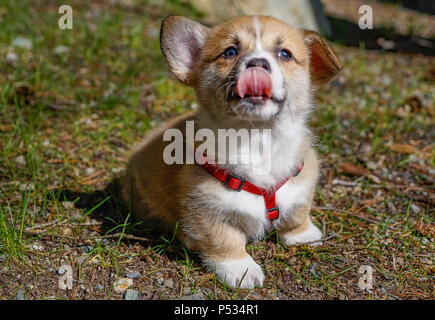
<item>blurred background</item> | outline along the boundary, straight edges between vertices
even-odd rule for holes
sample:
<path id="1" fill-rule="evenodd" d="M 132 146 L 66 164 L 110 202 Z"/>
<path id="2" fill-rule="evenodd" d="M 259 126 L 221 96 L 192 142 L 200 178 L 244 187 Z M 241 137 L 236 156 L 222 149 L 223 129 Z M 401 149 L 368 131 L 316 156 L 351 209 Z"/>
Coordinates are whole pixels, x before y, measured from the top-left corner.
<path id="1" fill-rule="evenodd" d="M 344 69 L 332 82 L 316 91 L 316 108 L 309 122 L 317 138 L 316 148 L 324 160 L 313 212 L 314 222 L 323 228 L 325 235 L 342 232 L 341 237 L 332 237 L 326 249 L 295 248 L 288 252 L 270 239 L 249 249 L 251 254 L 270 268 L 265 288 L 252 295 L 258 298 L 318 298 L 433 299 L 434 190 L 435 160 L 434 144 L 435 48 L 435 1 L 368 1 L 352 0 L 292 1 L 108 0 L 104 1 L 0 0 L 0 263 L 7 264 L 0 272 L 0 299 L 21 297 L 106 298 L 123 298 L 123 292 L 112 292 L 113 277 L 135 269 L 145 277 L 133 287 L 142 298 L 182 297 L 197 293 L 209 298 L 211 290 L 220 297 L 231 298 L 235 294 L 220 286 L 215 293 L 213 279 L 206 275 L 185 252 L 168 240 L 171 236 L 146 234 L 152 245 L 139 237 L 140 245 L 130 242 L 94 242 L 93 237 L 119 231 L 133 232 L 134 226 L 116 214 L 115 195 L 107 191 L 110 184 L 123 170 L 131 148 L 138 143 L 149 129 L 171 117 L 197 107 L 193 91 L 170 77 L 159 46 L 159 30 L 162 19 L 172 12 L 212 25 L 238 14 L 271 14 L 292 23 L 321 32 L 331 44 Z M 84 288 L 78 286 L 73 292 L 58 290 L 56 271 L 62 261 L 80 262 Z M 376 291 L 361 292 L 356 286 L 357 264 L 369 264 L 376 268 Z M 69 4 L 73 10 L 73 28 L 62 30 L 58 25 L 60 5 Z M 364 4 L 373 9 L 373 29 L 360 30 L 358 23 L 362 15 L 358 10 Z M 103 228 L 104 214 L 113 212 L 111 227 Z M 22 278 L 31 279 L 24 287 Z"/>

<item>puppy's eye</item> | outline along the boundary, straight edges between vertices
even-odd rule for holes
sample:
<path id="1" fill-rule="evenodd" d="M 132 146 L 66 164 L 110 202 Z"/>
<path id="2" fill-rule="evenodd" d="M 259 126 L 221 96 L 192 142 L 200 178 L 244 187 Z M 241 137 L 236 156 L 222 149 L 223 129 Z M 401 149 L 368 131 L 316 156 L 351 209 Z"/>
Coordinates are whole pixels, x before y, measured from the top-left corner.
<path id="1" fill-rule="evenodd" d="M 277 54 L 280 59 L 284 61 L 290 61 L 292 59 L 292 55 L 291 55 L 290 51 L 287 50 L 287 49 L 283 49 L 279 51 L 278 54 Z"/>
<path id="2" fill-rule="evenodd" d="M 222 55 L 223 55 L 224 58 L 228 59 L 235 58 L 233 57 L 237 56 L 238 52 L 237 48 L 233 47 L 229 47 L 226 49 L 225 50 Z"/>

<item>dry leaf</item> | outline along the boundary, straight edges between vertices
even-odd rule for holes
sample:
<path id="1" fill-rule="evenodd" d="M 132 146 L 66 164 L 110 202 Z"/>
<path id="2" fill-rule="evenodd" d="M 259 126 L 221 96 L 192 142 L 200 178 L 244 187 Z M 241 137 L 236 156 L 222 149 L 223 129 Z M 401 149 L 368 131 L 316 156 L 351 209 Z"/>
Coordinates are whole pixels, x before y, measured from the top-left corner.
<path id="1" fill-rule="evenodd" d="M 413 153 L 417 153 L 420 151 L 413 146 L 409 144 L 403 144 L 399 143 L 397 144 L 393 144 L 389 146 L 390 150 L 394 151 L 395 152 L 412 154 Z"/>
<path id="2" fill-rule="evenodd" d="M 422 220 L 422 218 L 420 218 L 415 226 L 417 231 L 422 235 L 426 237 L 435 237 L 435 224 L 424 224 Z"/>
<path id="3" fill-rule="evenodd" d="M 348 162 L 345 162 L 340 165 L 339 171 L 343 173 L 355 176 L 364 176 L 368 175 L 368 171 L 364 168 L 363 167 L 359 167 L 353 164 Z"/>

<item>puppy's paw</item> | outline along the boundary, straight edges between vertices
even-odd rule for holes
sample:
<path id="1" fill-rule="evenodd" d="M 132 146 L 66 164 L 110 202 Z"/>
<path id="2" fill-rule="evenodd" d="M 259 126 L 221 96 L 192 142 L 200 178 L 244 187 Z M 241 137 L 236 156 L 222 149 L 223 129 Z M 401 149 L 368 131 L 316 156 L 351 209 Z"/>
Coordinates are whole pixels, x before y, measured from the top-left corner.
<path id="1" fill-rule="evenodd" d="M 264 275 L 260 266 L 249 256 L 245 258 L 230 260 L 222 262 L 212 262 L 207 263 L 210 272 L 216 272 L 218 279 L 224 282 L 229 286 L 235 288 L 248 289 L 252 289 L 256 286 L 259 287 L 263 287 Z"/>
<path id="2" fill-rule="evenodd" d="M 310 221 L 307 229 L 299 233 L 286 232 L 286 233 L 281 232 L 279 235 L 280 239 L 280 241 L 287 245 L 293 245 L 299 243 L 304 243 L 319 240 L 322 238 L 322 234 L 320 230 Z M 309 244 L 313 246 L 318 246 L 322 245 L 322 241 Z"/>

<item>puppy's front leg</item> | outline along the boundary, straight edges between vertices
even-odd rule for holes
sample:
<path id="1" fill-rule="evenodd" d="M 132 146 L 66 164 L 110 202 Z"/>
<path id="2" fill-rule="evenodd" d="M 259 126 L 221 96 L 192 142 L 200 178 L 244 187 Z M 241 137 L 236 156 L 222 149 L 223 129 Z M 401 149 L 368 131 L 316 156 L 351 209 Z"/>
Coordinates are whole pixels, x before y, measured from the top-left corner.
<path id="1" fill-rule="evenodd" d="M 190 224 L 186 233 L 191 235 L 202 254 L 202 262 L 207 268 L 209 272 L 216 272 L 217 278 L 233 288 L 252 289 L 256 286 L 262 287 L 264 278 L 261 268 L 248 254 L 245 247 L 247 239 L 245 233 L 241 230 L 227 223 L 203 224 L 197 220 L 194 225 Z"/>
<path id="2" fill-rule="evenodd" d="M 280 241 L 287 245 L 292 245 L 298 243 L 302 243 L 320 240 L 322 238 L 322 234 L 320 230 L 312 223 L 310 216 L 311 205 L 311 201 L 306 205 L 301 207 L 295 210 L 291 215 L 284 223 L 283 227 L 280 228 L 279 235 Z M 319 241 L 311 244 L 313 246 L 318 246 L 323 243 Z"/>

